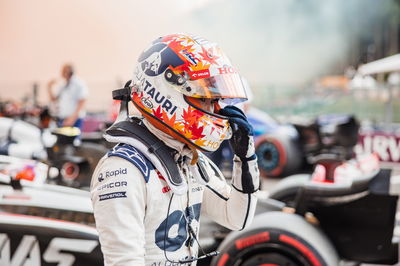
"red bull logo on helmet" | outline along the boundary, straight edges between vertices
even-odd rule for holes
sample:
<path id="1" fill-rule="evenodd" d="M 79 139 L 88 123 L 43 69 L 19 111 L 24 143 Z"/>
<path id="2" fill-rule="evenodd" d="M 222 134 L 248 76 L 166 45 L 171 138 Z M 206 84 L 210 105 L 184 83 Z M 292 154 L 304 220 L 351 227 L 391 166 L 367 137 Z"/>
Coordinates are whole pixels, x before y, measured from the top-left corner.
<path id="1" fill-rule="evenodd" d="M 176 67 L 184 64 L 184 61 L 166 44 L 161 42 L 157 42 L 151 46 L 148 50 L 144 51 L 140 56 L 138 60 L 140 63 L 141 68 L 144 73 L 149 76 L 156 76 L 162 74 L 169 66 Z"/>

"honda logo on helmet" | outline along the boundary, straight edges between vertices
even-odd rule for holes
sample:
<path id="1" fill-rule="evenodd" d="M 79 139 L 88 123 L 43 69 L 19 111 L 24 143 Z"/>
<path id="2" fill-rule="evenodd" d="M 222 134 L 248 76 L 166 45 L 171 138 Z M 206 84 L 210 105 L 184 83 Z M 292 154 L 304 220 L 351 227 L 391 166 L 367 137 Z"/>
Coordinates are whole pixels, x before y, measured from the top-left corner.
<path id="1" fill-rule="evenodd" d="M 222 68 L 218 68 L 219 74 L 228 74 L 237 73 L 236 69 L 232 67 L 224 67 Z"/>

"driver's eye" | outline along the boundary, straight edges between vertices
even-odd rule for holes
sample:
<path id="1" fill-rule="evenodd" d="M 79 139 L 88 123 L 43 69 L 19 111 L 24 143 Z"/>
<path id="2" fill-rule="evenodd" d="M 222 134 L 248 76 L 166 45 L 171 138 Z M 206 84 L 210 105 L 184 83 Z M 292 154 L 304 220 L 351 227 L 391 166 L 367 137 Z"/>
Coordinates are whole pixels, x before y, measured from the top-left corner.
<path id="1" fill-rule="evenodd" d="M 211 104 L 218 103 L 219 99 L 217 97 L 216 99 L 212 99 L 211 102 Z"/>

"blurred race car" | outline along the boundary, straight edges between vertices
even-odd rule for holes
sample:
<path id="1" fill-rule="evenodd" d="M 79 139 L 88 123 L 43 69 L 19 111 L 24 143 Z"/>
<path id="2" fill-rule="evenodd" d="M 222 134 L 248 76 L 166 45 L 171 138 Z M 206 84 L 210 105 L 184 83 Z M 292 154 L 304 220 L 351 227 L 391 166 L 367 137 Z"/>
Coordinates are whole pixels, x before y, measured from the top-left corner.
<path id="1" fill-rule="evenodd" d="M 358 140 L 358 136 L 359 124 L 355 117 L 350 115 L 324 115 L 306 123 L 295 123 L 283 125 L 275 124 L 272 128 L 270 124 L 264 127 L 261 123 L 257 122 L 258 117 L 254 117 L 250 112 L 249 119 L 254 125 L 256 134 L 255 139 L 259 168 L 265 176 L 280 176 L 282 177 L 297 173 L 310 173 L 320 157 L 342 160 L 347 160 L 355 156 L 353 150 Z"/>
<path id="2" fill-rule="evenodd" d="M 68 187 L 48 184 L 46 180 L 51 170 L 47 165 L 38 161 L 15 158 L 0 155 L 0 265 L 56 265 L 71 266 L 102 265 L 103 261 L 97 234 L 95 229 L 89 192 Z"/>
<path id="3" fill-rule="evenodd" d="M 283 177 L 299 173 L 311 173 L 316 163 L 320 157 L 343 160 L 347 160 L 354 157 L 354 148 L 358 140 L 359 122 L 351 115 L 322 115 L 313 120 L 305 122 L 295 122 L 283 124 L 278 123 L 264 112 L 256 108 L 250 108 L 246 113 L 249 122 L 253 126 L 256 152 L 258 159 L 258 164 L 262 175 L 269 177 Z M 232 167 L 233 154 L 229 145 L 229 141 L 225 141 L 217 151 L 209 155 L 212 159 L 223 171 L 228 178 Z"/>
<path id="4" fill-rule="evenodd" d="M 25 121 L 12 119 L 13 118 L 0 117 L 0 155 L 9 155 L 15 157 L 27 159 L 33 159 L 45 162 L 58 170 L 58 175 L 51 179 L 53 183 L 61 184 L 76 187 L 88 187 L 90 182 L 91 175 L 98 161 L 109 149 L 105 146 L 94 142 L 84 141 L 79 137 L 80 131 L 76 128 L 70 128 L 42 129 Z"/>

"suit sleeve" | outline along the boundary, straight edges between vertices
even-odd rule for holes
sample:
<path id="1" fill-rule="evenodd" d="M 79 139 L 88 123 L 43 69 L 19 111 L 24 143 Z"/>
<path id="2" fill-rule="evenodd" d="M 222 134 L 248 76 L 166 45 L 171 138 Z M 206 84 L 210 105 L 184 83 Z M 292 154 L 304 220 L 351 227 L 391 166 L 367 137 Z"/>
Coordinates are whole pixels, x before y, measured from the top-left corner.
<path id="1" fill-rule="evenodd" d="M 232 230 L 241 230 L 251 223 L 254 216 L 257 200 L 255 193 L 259 187 L 259 174 L 256 160 L 253 161 L 241 162 L 239 158 L 235 156 L 233 172 L 232 184 L 228 185 L 224 178 L 217 167 L 212 162 L 208 160 L 209 168 L 209 172 L 210 180 L 206 186 L 203 199 L 202 212 L 210 218 L 222 225 Z M 252 190 L 243 189 L 243 187 L 253 187 Z M 250 186 L 243 182 L 252 182 Z"/>
<path id="2" fill-rule="evenodd" d="M 121 266 L 136 265 L 140 266 L 145 264 L 145 232 L 144 221 L 146 202 L 146 189 L 144 177 L 140 171 L 131 163 L 122 158 L 114 157 L 110 157 L 101 159 L 92 177 L 91 190 L 91 197 L 93 205 L 95 221 L 99 236 L 101 247 L 104 257 L 105 266 Z"/>

